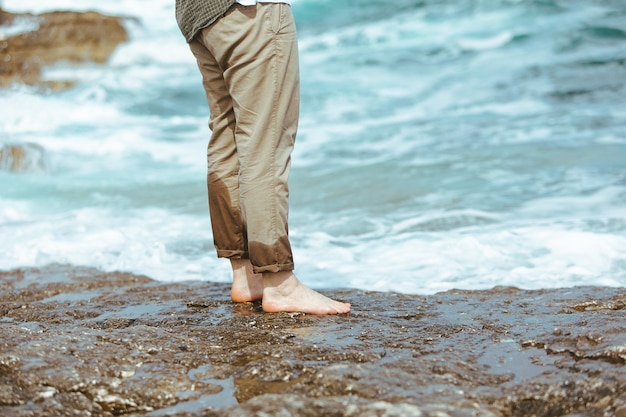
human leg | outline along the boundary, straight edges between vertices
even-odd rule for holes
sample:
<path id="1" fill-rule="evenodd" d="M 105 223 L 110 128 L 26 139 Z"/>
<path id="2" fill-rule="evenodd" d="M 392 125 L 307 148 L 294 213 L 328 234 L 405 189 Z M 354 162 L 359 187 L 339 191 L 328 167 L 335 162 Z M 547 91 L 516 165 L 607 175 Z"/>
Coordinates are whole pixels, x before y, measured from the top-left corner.
<path id="1" fill-rule="evenodd" d="M 235 139 L 235 120 L 232 101 L 225 83 L 222 72 L 211 53 L 202 42 L 202 38 L 196 38 L 189 45 L 196 59 L 203 79 L 203 83 L 211 113 L 209 125 L 212 135 L 207 148 L 208 171 L 207 182 L 209 205 L 214 241 L 218 256 L 230 259 L 233 275 L 231 298 L 236 302 L 259 300 L 262 296 L 262 287 L 261 276 L 253 273 L 251 264 L 248 258 L 247 238 L 239 201 L 239 160 L 237 155 Z"/>
<path id="2" fill-rule="evenodd" d="M 235 133 L 236 123 L 232 100 L 223 77 L 222 71 L 214 57 L 199 37 L 188 44 L 197 61 L 211 114 L 209 124 L 212 133 L 207 149 L 207 183 L 210 215 L 213 232 L 214 243 L 219 257 L 240 259 L 248 257 L 247 241 L 244 223 L 240 207 L 239 190 L 239 161 L 235 139 Z"/>

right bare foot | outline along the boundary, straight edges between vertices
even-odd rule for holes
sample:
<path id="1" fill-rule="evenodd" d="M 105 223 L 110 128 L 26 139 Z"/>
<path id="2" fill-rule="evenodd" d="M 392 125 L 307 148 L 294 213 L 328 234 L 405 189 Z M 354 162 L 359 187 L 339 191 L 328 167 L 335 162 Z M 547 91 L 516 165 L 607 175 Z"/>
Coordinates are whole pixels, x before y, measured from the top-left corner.
<path id="1" fill-rule="evenodd" d="M 265 312 L 301 312 L 310 314 L 325 315 L 349 313 L 351 306 L 349 303 L 345 303 L 333 300 L 302 284 L 292 272 L 288 271 L 286 272 L 270 273 L 263 273 L 263 284 L 262 307 Z"/>

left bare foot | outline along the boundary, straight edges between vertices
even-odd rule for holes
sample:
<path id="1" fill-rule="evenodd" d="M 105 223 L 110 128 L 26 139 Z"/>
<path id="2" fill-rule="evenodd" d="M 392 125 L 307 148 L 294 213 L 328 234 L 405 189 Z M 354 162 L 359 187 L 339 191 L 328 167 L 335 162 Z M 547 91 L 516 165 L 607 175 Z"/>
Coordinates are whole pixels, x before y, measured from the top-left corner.
<path id="1" fill-rule="evenodd" d="M 233 272 L 233 282 L 231 290 L 231 299 L 235 302 L 248 302 L 262 299 L 263 293 L 263 288 L 262 275 L 253 273 L 251 264 L 249 259 L 230 259 Z"/>

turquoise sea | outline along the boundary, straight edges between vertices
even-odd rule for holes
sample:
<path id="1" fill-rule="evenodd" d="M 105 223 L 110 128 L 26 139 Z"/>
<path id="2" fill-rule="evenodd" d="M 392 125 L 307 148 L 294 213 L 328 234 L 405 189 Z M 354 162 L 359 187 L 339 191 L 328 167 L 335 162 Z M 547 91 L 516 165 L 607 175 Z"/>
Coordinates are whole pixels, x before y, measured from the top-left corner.
<path id="1" fill-rule="evenodd" d="M 626 286 L 626 3 L 622 0 L 342 0 L 293 0 L 299 34 L 302 84 L 301 125 L 292 162 L 290 228 L 298 276 L 314 288 L 344 287 L 426 294 L 453 288 L 476 289 L 508 284 L 529 289 L 583 285 Z M 0 92 L 0 143 L 35 143 L 45 150 L 42 168 L 26 175 L 0 171 L 0 269 L 61 263 L 135 272 L 165 281 L 196 280 L 229 281 L 228 263 L 215 258 L 207 209 L 205 183 L 208 111 L 195 62 L 175 24 L 173 0 L 83 0 L 2 0 L 2 6 L 10 11 L 93 10 L 138 18 L 126 22 L 132 40 L 118 49 L 107 65 L 59 66 L 48 69 L 47 77 L 80 80 L 74 89 L 48 95 L 20 85 Z"/>

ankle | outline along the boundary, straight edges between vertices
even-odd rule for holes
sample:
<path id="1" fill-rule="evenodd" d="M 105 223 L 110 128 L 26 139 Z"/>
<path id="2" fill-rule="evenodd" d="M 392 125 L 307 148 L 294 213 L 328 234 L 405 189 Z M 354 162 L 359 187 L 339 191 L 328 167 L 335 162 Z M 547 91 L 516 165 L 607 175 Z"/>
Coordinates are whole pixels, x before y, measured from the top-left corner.
<path id="1" fill-rule="evenodd" d="M 284 294 L 289 293 L 299 285 L 299 282 L 296 276 L 290 271 L 281 271 L 283 272 L 269 273 L 263 273 L 262 276 L 263 285 L 264 289 L 279 291 L 279 292 Z"/>
<path id="2" fill-rule="evenodd" d="M 230 261 L 233 272 L 246 268 L 246 263 L 249 261 L 246 259 L 232 259 L 231 257 Z"/>

